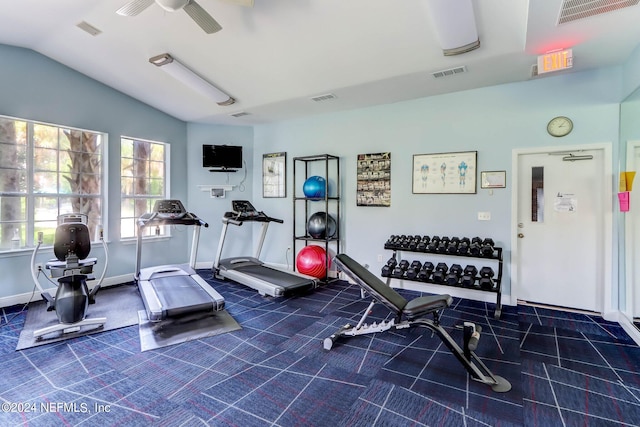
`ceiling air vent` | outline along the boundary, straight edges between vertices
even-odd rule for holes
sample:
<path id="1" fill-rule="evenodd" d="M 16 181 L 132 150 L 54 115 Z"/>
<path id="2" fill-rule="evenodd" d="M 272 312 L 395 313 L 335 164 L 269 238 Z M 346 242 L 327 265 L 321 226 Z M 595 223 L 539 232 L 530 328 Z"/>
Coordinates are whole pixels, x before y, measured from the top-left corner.
<path id="1" fill-rule="evenodd" d="M 241 112 L 231 113 L 230 116 L 237 118 L 250 115 L 250 113 L 242 111 Z"/>
<path id="2" fill-rule="evenodd" d="M 322 95 L 312 97 L 311 100 L 315 102 L 322 102 L 335 99 L 337 98 L 334 94 L 330 93 Z"/>
<path id="3" fill-rule="evenodd" d="M 79 23 L 78 22 L 77 27 L 93 36 L 97 36 L 97 35 L 101 34 L 102 31 L 93 26 L 85 21 L 83 21 Z"/>
<path id="4" fill-rule="evenodd" d="M 581 19 L 587 18 L 592 16 L 606 13 L 627 7 L 638 5 L 640 0 L 563 0 L 558 23 L 561 24 Z"/>
<path id="5" fill-rule="evenodd" d="M 446 77 L 450 76 L 467 72 L 466 66 L 460 66 L 462 67 L 457 67 L 449 69 L 433 72 L 432 74 L 435 78 L 439 78 Z"/>

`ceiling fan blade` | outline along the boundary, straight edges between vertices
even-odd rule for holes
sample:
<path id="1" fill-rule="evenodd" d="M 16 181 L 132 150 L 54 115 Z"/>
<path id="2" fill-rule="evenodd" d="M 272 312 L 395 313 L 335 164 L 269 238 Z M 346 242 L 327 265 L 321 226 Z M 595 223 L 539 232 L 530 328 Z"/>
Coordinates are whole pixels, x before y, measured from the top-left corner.
<path id="1" fill-rule="evenodd" d="M 223 0 L 224 2 L 237 4 L 241 6 L 249 7 L 253 7 L 254 5 L 254 0 Z"/>
<path id="2" fill-rule="evenodd" d="M 117 14 L 124 16 L 135 16 L 137 15 L 150 6 L 154 3 L 154 0 L 134 0 L 126 4 L 116 11 Z"/>
<path id="3" fill-rule="evenodd" d="M 197 3 L 193 0 L 192 0 L 184 7 L 184 11 L 208 34 L 211 34 L 220 31 L 222 28 L 220 24 L 205 10 Z"/>

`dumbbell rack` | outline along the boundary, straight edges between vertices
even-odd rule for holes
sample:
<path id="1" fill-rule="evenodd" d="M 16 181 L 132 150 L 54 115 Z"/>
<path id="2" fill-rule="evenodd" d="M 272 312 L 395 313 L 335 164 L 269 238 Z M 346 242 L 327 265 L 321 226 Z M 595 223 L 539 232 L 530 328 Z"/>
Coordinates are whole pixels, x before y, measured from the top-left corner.
<path id="1" fill-rule="evenodd" d="M 426 254 L 448 257 L 458 257 L 478 259 L 491 260 L 498 263 L 498 270 L 497 275 L 493 278 L 494 286 L 490 289 L 481 288 L 478 284 L 481 277 L 477 276 L 473 277 L 473 286 L 465 286 L 460 283 L 452 284 L 432 281 L 432 274 L 425 280 L 420 280 L 417 278 L 406 278 L 406 271 L 401 277 L 384 276 L 387 280 L 389 286 L 391 279 L 407 280 L 422 283 L 426 283 L 443 286 L 454 287 L 465 289 L 470 289 L 483 292 L 491 292 L 496 293 L 496 307 L 494 313 L 494 317 L 498 320 L 501 316 L 502 309 L 501 298 L 501 285 L 503 270 L 503 248 L 494 246 L 491 255 L 484 255 L 480 254 L 476 255 L 468 253 L 464 254 L 444 252 L 426 249 L 420 250 L 409 243 L 411 236 L 398 246 L 394 245 L 390 245 L 388 240 L 385 245 L 385 249 L 393 251 L 392 258 L 396 260 L 399 264 L 401 261 L 400 256 L 400 252 L 404 251 L 413 253 Z"/>

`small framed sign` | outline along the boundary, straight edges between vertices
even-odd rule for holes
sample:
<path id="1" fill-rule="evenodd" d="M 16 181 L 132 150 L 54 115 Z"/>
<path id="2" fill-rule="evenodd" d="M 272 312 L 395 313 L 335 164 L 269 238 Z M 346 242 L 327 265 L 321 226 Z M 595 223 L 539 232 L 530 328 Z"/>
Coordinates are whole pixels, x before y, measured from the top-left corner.
<path id="1" fill-rule="evenodd" d="M 481 188 L 506 188 L 506 171 L 481 171 Z"/>

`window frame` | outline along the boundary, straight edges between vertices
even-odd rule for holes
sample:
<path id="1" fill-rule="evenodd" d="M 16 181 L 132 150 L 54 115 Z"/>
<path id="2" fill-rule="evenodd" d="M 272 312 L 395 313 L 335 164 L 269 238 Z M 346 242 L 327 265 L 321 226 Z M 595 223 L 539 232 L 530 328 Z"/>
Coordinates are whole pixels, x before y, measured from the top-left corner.
<path id="1" fill-rule="evenodd" d="M 6 221 L 9 223 L 24 224 L 25 228 L 24 237 L 19 248 L 0 249 L 0 257 L 17 253 L 33 250 L 39 242 L 35 232 L 39 225 L 49 222 L 56 223 L 59 215 L 66 212 L 60 210 L 60 200 L 67 198 L 94 198 L 99 200 L 100 212 L 99 220 L 96 224 L 96 231 L 91 237 L 91 243 L 97 243 L 101 229 L 105 240 L 108 235 L 108 169 L 109 165 L 108 152 L 109 142 L 108 133 L 89 129 L 0 114 L 0 118 L 5 120 L 25 123 L 26 127 L 25 142 L 26 163 L 25 167 L 26 191 L 0 191 L 0 196 L 16 196 L 25 199 L 25 220 Z M 99 195 L 90 194 L 61 192 L 61 187 L 59 183 L 60 175 L 64 173 L 60 161 L 61 154 L 69 151 L 60 147 L 60 133 L 66 130 L 94 134 L 101 138 L 99 155 L 100 159 L 99 188 Z M 57 174 L 56 185 L 57 192 L 36 191 L 36 168 L 35 159 L 36 148 L 55 150 L 57 159 L 55 171 L 50 172 Z M 43 126 L 56 128 L 57 132 L 56 148 L 36 147 L 36 136 L 34 130 L 35 126 Z M 44 220 L 36 220 L 37 198 L 56 198 L 58 214 L 54 217 Z M 52 247 L 53 243 L 44 243 L 42 247 Z"/>
<path id="2" fill-rule="evenodd" d="M 170 149 L 171 145 L 167 142 L 121 135 L 120 138 L 120 165 L 119 169 L 120 177 L 120 191 L 119 240 L 123 242 L 133 242 L 137 240 L 137 225 L 134 225 L 134 235 L 123 237 L 123 220 L 132 218 L 123 216 L 123 210 L 126 200 L 138 200 L 142 199 L 150 201 L 155 200 L 170 199 Z M 163 182 L 163 194 L 156 196 L 147 194 L 139 196 L 137 195 L 125 195 L 123 191 L 123 158 L 122 153 L 123 143 L 125 140 L 146 142 L 152 144 L 157 144 L 163 146 L 164 155 L 163 164 L 164 167 L 163 172 L 164 177 Z M 160 234 L 147 234 L 143 235 L 143 240 L 163 240 L 171 237 L 170 227 L 166 226 L 162 226 L 162 230 Z M 133 156 L 125 159 L 136 160 Z"/>

